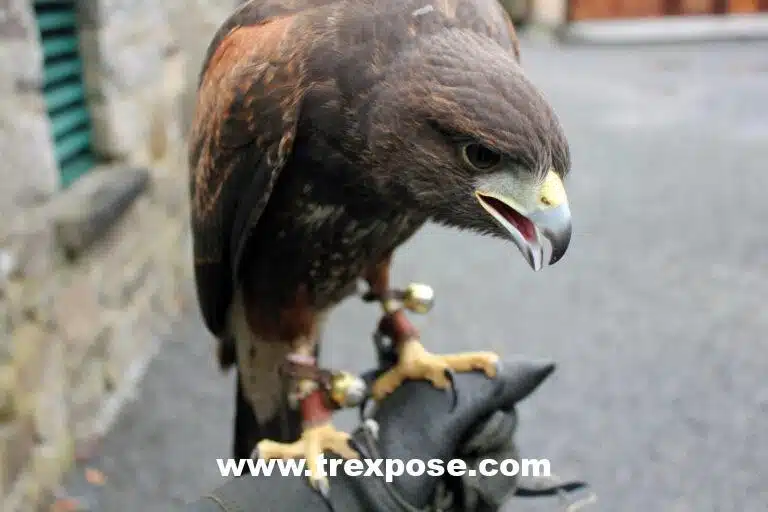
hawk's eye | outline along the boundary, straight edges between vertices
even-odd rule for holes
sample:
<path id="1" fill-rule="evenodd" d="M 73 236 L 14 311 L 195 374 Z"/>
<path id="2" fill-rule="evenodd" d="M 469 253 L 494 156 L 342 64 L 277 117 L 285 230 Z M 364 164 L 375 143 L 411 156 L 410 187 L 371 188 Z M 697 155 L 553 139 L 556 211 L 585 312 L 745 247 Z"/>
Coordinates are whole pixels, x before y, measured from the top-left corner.
<path id="1" fill-rule="evenodd" d="M 467 163 L 478 170 L 490 170 L 499 164 L 502 159 L 501 155 L 496 151 L 478 143 L 467 143 L 462 148 L 462 156 Z"/>

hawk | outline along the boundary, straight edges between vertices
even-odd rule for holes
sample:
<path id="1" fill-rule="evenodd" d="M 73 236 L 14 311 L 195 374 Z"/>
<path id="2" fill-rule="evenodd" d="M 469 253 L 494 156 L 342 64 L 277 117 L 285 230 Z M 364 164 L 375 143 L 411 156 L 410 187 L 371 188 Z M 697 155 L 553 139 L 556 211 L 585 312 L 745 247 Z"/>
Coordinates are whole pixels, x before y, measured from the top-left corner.
<path id="1" fill-rule="evenodd" d="M 191 212 L 196 290 L 206 327 L 218 340 L 221 365 L 235 364 L 239 376 L 234 456 L 246 458 L 254 446 L 261 457 L 306 457 L 309 463 L 324 449 L 347 457 L 356 457 L 346 434 L 335 429 L 313 386 L 303 381 L 299 389 L 301 425 L 293 439 L 283 439 L 274 426 L 281 402 L 279 366 L 288 357 L 316 366 L 316 347 L 326 316 L 365 279 L 405 339 L 398 346 L 399 362 L 373 385 L 373 394 L 381 398 L 407 379 L 428 379 L 438 386 L 446 385 L 445 371 L 482 370 L 493 377 L 498 357 L 488 351 L 444 356 L 428 353 L 419 342 L 417 333 L 390 298 L 389 270 L 394 251 L 428 222 L 512 241 L 535 271 L 562 258 L 571 238 L 570 213 L 563 180 L 570 168 L 569 145 L 553 108 L 520 67 L 518 38 L 506 13 L 496 0 L 252 0 L 241 5 L 223 24 L 211 42 L 201 71 L 189 151 L 191 175 Z"/>

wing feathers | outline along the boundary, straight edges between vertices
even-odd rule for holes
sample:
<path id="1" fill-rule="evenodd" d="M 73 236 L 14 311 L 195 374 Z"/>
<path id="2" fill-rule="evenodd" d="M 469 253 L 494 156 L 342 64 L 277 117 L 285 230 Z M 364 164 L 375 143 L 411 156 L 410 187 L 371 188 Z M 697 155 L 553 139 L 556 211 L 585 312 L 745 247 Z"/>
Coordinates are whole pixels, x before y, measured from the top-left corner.
<path id="1" fill-rule="evenodd" d="M 294 17 L 287 16 L 266 19 L 256 24 L 231 28 L 212 51 L 201 76 L 197 109 L 190 137 L 190 164 L 192 175 L 192 224 L 197 292 L 206 325 L 215 335 L 222 335 L 226 327 L 226 316 L 233 292 L 233 276 L 250 227 L 255 224 L 266 205 L 275 182 L 292 148 L 301 98 L 304 93 L 301 57 L 295 45 L 283 44 L 289 36 Z"/>

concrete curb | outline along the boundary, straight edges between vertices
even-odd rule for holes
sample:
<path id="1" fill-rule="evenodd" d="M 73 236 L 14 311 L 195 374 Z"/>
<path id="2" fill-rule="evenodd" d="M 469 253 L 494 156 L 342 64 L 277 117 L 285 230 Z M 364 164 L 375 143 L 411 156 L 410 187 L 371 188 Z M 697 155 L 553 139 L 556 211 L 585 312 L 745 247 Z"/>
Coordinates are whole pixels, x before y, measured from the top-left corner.
<path id="1" fill-rule="evenodd" d="M 702 16 L 625 20 L 575 22 L 555 30 L 559 40 L 566 43 L 587 44 L 609 44 L 616 45 L 684 43 L 722 41 L 768 40 L 768 14 L 750 15 Z"/>

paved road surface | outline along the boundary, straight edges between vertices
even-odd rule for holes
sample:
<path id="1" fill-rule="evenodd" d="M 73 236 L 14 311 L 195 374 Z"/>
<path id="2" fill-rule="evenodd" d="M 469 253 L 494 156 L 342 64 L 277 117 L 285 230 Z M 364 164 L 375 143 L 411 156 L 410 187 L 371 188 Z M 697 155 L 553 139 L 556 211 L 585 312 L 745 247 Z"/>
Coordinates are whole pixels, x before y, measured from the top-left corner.
<path id="1" fill-rule="evenodd" d="M 420 321 L 428 345 L 444 352 L 474 346 L 552 358 L 560 364 L 555 376 L 522 409 L 521 442 L 527 457 L 549 457 L 557 474 L 587 478 L 595 485 L 601 500 L 592 510 L 621 512 L 760 512 L 768 507 L 768 232 L 768 43 L 642 48 L 557 48 L 543 41 L 524 42 L 524 64 L 559 111 L 572 143 L 574 169 L 569 187 L 575 221 L 574 243 L 562 264 L 534 275 L 510 244 L 429 228 L 397 256 L 397 280 L 419 279 L 435 285 L 439 302 L 432 315 Z M 216 374 L 210 354 L 210 341 L 195 318 L 187 320 L 150 367 L 139 402 L 128 408 L 106 443 L 98 464 L 109 480 L 100 497 L 103 511 L 166 512 L 218 483 L 214 457 L 228 456 L 233 380 Z M 368 337 L 377 312 L 355 301 L 345 304 L 333 318 L 327 338 L 325 360 L 336 366 L 362 370 L 374 355 Z M 556 510 L 552 502 L 511 508 L 507 510 Z"/>

